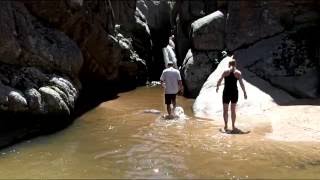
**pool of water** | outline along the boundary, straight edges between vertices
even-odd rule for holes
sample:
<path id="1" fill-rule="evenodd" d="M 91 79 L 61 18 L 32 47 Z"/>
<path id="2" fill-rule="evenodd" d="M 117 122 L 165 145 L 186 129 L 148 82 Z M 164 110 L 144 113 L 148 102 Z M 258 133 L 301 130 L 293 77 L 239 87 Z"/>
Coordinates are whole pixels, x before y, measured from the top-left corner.
<path id="1" fill-rule="evenodd" d="M 250 130 L 248 134 L 236 135 L 226 134 L 219 131 L 222 126 L 222 119 L 214 120 L 199 119 L 192 116 L 192 99 L 187 99 L 179 96 L 177 101 L 179 106 L 183 107 L 189 119 L 171 120 L 166 120 L 161 117 L 165 112 L 162 89 L 158 87 L 142 87 L 129 92 L 119 94 L 119 98 L 105 102 L 80 117 L 68 128 L 52 135 L 40 137 L 0 150 L 0 178 L 70 178 L 74 179 L 85 178 L 197 178 L 304 178 L 320 178 L 320 148 L 319 143 L 307 142 L 281 142 L 266 138 L 266 134 L 271 132 L 270 124 L 264 123 Z M 158 110 L 162 113 L 145 113 L 150 109 Z"/>

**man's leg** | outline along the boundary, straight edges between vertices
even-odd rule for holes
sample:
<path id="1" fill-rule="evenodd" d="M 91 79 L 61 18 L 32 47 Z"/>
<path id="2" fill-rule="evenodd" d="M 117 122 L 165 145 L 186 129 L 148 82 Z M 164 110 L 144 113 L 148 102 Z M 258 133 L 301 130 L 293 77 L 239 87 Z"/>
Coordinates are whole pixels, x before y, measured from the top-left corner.
<path id="1" fill-rule="evenodd" d="M 229 104 L 223 103 L 223 115 L 225 125 L 224 128 L 226 131 L 228 127 L 228 108 Z"/>
<path id="2" fill-rule="evenodd" d="M 165 102 L 167 109 L 168 115 L 170 118 L 171 114 L 171 107 L 170 106 L 171 102 L 170 95 L 169 94 L 165 94 Z"/>
<path id="3" fill-rule="evenodd" d="M 235 130 L 235 126 L 236 116 L 236 103 L 231 103 L 231 112 L 232 126 L 232 130 Z"/>
<path id="4" fill-rule="evenodd" d="M 176 103 L 176 96 L 174 95 L 172 95 L 172 103 L 173 107 L 172 112 L 175 113 Z"/>
<path id="5" fill-rule="evenodd" d="M 167 104 L 167 111 L 170 118 L 171 116 L 171 109 L 170 104 Z"/>

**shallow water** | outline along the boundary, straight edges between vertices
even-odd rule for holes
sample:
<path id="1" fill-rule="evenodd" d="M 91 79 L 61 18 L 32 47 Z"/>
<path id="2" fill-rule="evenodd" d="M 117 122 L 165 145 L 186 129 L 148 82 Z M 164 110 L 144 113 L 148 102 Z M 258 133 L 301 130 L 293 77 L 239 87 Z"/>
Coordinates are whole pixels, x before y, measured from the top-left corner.
<path id="1" fill-rule="evenodd" d="M 271 129 L 270 124 L 262 123 L 253 129 L 241 123 L 241 118 L 239 118 L 239 127 L 252 131 L 248 134 L 238 135 L 223 134 L 219 130 L 222 124 L 221 119 L 214 121 L 193 118 L 191 108 L 193 100 L 178 97 L 178 104 L 182 106 L 189 119 L 183 120 L 165 120 L 161 118 L 165 111 L 162 90 L 158 87 L 149 88 L 143 87 L 130 92 L 120 94 L 119 98 L 101 104 L 78 119 L 68 128 L 53 135 L 36 138 L 0 151 L 0 178 L 69 178 L 75 179 L 84 178 L 300 178 L 320 178 L 320 148 L 319 143 L 305 142 L 286 142 L 276 141 L 266 138 L 266 134 L 270 133 Z M 161 110 L 160 114 L 155 111 L 148 113 L 150 109 Z"/>

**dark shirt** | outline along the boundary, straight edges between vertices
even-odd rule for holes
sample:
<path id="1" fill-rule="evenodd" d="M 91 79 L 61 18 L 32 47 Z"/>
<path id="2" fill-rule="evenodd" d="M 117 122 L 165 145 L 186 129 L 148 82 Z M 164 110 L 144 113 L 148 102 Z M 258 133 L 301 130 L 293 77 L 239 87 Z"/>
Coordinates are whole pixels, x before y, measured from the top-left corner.
<path id="1" fill-rule="evenodd" d="M 230 74 L 224 78 L 225 82 L 224 91 L 227 93 L 236 93 L 238 92 L 237 85 L 237 80 L 239 80 L 235 77 L 234 72 L 230 72 Z"/>

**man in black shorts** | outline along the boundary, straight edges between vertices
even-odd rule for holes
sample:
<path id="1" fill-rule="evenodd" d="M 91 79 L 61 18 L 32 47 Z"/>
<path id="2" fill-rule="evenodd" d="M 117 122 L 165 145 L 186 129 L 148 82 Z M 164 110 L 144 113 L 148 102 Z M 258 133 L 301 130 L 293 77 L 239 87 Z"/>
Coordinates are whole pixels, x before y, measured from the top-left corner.
<path id="1" fill-rule="evenodd" d="M 247 96 L 243 81 L 242 80 L 241 72 L 237 69 L 236 68 L 236 63 L 235 58 L 234 60 L 232 55 L 229 60 L 229 68 L 223 72 L 223 73 L 217 84 L 216 92 L 218 92 L 220 84 L 224 78 L 224 87 L 222 100 L 223 102 L 223 112 L 224 122 L 225 124 L 224 129 L 227 130 L 228 128 L 228 108 L 231 101 L 231 111 L 232 127 L 232 131 L 236 131 L 238 129 L 235 127 L 236 113 L 236 106 L 238 99 L 238 94 L 237 81 L 239 80 L 240 85 L 244 94 L 244 98 L 247 99 Z"/>
<path id="2" fill-rule="evenodd" d="M 178 69 L 173 68 L 173 62 L 169 61 L 167 65 L 169 67 L 164 70 L 163 71 L 161 76 L 160 79 L 162 87 L 164 87 L 165 91 L 165 103 L 167 107 L 168 117 L 168 118 L 172 118 L 174 117 L 172 113 L 173 112 L 174 112 L 176 105 L 176 96 L 179 91 L 183 91 L 183 88 L 180 73 Z M 171 103 L 173 106 L 172 110 L 171 108 Z"/>

